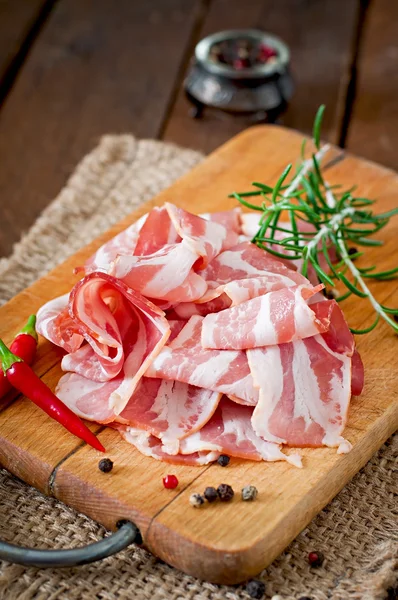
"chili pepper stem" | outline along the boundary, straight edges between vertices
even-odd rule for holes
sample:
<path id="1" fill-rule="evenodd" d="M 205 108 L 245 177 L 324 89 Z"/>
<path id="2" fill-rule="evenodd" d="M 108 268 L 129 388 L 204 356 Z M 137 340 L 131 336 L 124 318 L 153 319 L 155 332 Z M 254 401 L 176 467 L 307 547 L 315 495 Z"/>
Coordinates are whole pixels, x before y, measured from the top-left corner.
<path id="1" fill-rule="evenodd" d="M 34 314 L 29 316 L 27 323 L 21 330 L 18 334 L 27 334 L 31 336 L 35 339 L 36 343 L 38 340 L 38 336 L 36 330 L 36 314 L 35 316 Z"/>
<path id="2" fill-rule="evenodd" d="M 23 362 L 23 360 L 11 352 L 4 343 L 0 338 L 0 357 L 2 369 L 6 376 L 7 371 L 14 363 L 19 362 Z"/>

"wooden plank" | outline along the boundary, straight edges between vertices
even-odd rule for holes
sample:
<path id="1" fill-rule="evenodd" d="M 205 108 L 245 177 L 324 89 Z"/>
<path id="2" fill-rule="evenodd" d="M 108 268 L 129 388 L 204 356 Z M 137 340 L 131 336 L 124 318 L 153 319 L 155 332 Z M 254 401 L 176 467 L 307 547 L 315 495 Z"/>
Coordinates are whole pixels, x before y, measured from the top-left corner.
<path id="1" fill-rule="evenodd" d="M 291 49 L 292 67 L 296 88 L 291 104 L 282 120 L 284 125 L 310 133 L 317 108 L 323 103 L 327 104 L 324 125 L 325 138 L 334 143 L 338 142 L 350 64 L 353 39 L 355 32 L 358 4 L 356 0 L 325 0 L 321 2 L 309 2 L 305 0 L 280 0 L 276 2 L 269 0 L 213 0 L 197 39 L 219 30 L 251 27 L 271 32 L 281 37 Z M 244 117 L 232 117 L 219 112 L 208 111 L 200 121 L 189 117 L 189 104 L 181 89 L 164 134 L 164 139 L 201 150 L 207 153 L 249 125 L 249 120 Z"/>
<path id="2" fill-rule="evenodd" d="M 41 211 L 56 194 L 79 159 L 97 142 L 97 137 L 105 133 L 133 131 L 139 137 L 156 137 L 160 130 L 190 33 L 195 21 L 196 9 L 200 1 L 188 2 L 184 0 L 153 0 L 149 2 L 118 1 L 117 8 L 107 0 L 60 0 L 56 5 L 3 108 L 0 126 L 0 189 L 2 199 L 0 213 L 0 256 L 9 252 L 23 230 L 30 226 Z"/>
<path id="3" fill-rule="evenodd" d="M 220 583 L 235 583 L 253 575 L 270 562 L 362 466 L 398 426 L 398 395 L 395 383 L 395 339 L 387 325 L 381 325 L 370 335 L 360 338 L 359 347 L 365 363 L 366 383 L 364 394 L 352 401 L 346 436 L 355 444 L 351 453 L 342 456 L 330 449 L 303 450 L 304 470 L 300 471 L 284 463 L 250 463 L 234 459 L 226 471 L 215 465 L 204 468 L 173 467 L 181 482 L 177 491 L 162 490 L 161 479 L 171 469 L 166 465 L 144 457 L 117 437 L 116 433 L 107 429 L 98 434 L 115 464 L 114 471 L 107 476 L 97 470 L 98 453 L 87 446 L 76 447 L 73 440 L 61 440 L 62 449 L 53 456 L 50 449 L 59 445 L 61 430 L 22 398 L 0 413 L 0 459 L 8 469 L 113 529 L 119 518 L 131 518 L 140 526 L 146 546 L 165 561 L 191 574 Z M 254 178 L 274 182 L 287 162 L 292 161 L 299 151 L 302 135 L 280 128 L 267 126 L 252 128 L 224 146 L 207 160 L 152 201 L 149 206 L 170 201 L 197 212 L 221 209 L 235 205 L 226 195 L 233 189 L 243 189 Z M 379 210 L 386 210 L 395 205 L 398 191 L 398 176 L 387 169 L 349 156 L 325 170 L 329 183 L 359 184 L 359 193 L 369 193 L 380 198 Z M 7 323 L 25 319 L 27 300 L 31 291 L 34 304 L 64 291 L 70 280 L 64 281 L 74 259 L 70 260 L 0 309 L 0 335 L 7 334 Z M 207 506 L 197 512 L 188 505 L 188 496 L 194 491 L 202 491 L 207 484 L 219 484 L 223 480 L 232 484 L 237 492 L 246 483 L 254 483 L 260 490 L 259 501 L 249 504 L 240 502 L 238 497 L 229 505 Z M 392 220 L 384 232 L 385 248 L 369 249 L 370 261 L 377 257 L 380 268 L 392 267 L 398 225 Z M 359 327 L 368 322 L 372 309 L 366 302 L 349 299 L 345 304 L 345 315 Z M 389 281 L 376 283 L 379 300 L 391 305 L 398 302 L 398 290 Z M 43 357 L 42 368 L 49 369 L 43 378 L 53 387 L 60 373 L 58 364 L 52 356 L 47 363 Z M 90 255 L 97 243 L 93 243 L 74 258 L 77 264 Z M 140 209 L 123 222 L 124 226 L 139 216 L 148 206 Z M 339 151 L 333 150 L 330 157 L 340 155 Z M 264 166 L 265 155 L 270 157 Z"/>
<path id="4" fill-rule="evenodd" d="M 366 18 L 364 38 L 358 66 L 358 73 L 359 77 L 355 101 L 349 126 L 346 146 L 351 151 L 359 153 L 365 157 L 382 163 L 393 168 L 398 168 L 398 158 L 396 150 L 398 142 L 398 72 L 397 68 L 398 52 L 398 3 L 387 0 L 373 0 L 370 4 Z"/>
<path id="5" fill-rule="evenodd" d="M 40 11 L 46 0 L 0 0 L 0 82 L 2 81 L 5 73 L 20 50 L 23 43 L 27 35 L 35 21 Z"/>

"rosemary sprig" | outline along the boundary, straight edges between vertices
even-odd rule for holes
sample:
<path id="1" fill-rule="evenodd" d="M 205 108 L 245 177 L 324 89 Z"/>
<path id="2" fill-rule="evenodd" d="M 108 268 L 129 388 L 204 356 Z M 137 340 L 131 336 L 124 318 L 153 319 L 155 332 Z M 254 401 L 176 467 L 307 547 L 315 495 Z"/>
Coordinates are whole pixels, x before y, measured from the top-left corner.
<path id="1" fill-rule="evenodd" d="M 251 241 L 277 257 L 299 261 L 301 272 L 306 276 L 311 265 L 321 282 L 333 287 L 339 282 L 346 288 L 336 300 L 341 302 L 353 294 L 369 301 L 377 314 L 372 326 L 359 330 L 350 328 L 353 333 L 362 334 L 372 331 L 382 317 L 398 333 L 398 324 L 391 318 L 398 314 L 398 309 L 388 308 L 377 301 L 364 280 L 371 279 L 383 281 L 398 277 L 398 267 L 377 272 L 376 266 L 358 267 L 352 261 L 364 255 L 365 251 L 353 251 L 353 247 L 359 246 L 364 247 L 380 245 L 384 242 L 370 237 L 385 227 L 391 218 L 398 213 L 398 208 L 382 214 L 375 214 L 371 208 L 375 200 L 353 195 L 355 187 L 343 191 L 340 186 L 332 186 L 325 180 L 321 167 L 322 160 L 331 147 L 327 144 L 321 145 L 321 126 L 325 107 L 321 105 L 314 120 L 313 137 L 316 152 L 306 159 L 304 141 L 301 150 L 301 161 L 289 184 L 288 177 L 293 165 L 286 167 L 274 187 L 257 182 L 253 183 L 254 190 L 232 194 L 242 205 L 262 213 L 259 222 L 259 230 Z M 261 205 L 255 204 L 250 200 L 254 197 L 260 197 Z M 331 250 L 338 256 L 338 262 L 333 263 Z M 289 220 L 282 220 L 283 211 L 288 211 Z"/>

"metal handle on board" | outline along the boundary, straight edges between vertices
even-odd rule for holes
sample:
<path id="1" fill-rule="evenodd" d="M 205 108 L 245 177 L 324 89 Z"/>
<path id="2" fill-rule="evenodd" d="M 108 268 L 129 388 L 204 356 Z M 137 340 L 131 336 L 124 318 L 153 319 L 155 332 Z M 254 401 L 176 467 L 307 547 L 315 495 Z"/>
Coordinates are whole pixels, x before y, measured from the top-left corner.
<path id="1" fill-rule="evenodd" d="M 25 566 L 32 566 L 41 568 L 50 567 L 54 568 L 59 567 L 72 567 L 86 564 L 98 561 L 121 551 L 133 543 L 142 544 L 142 538 L 138 527 L 132 522 L 123 520 L 118 522 L 118 530 L 109 536 L 99 541 L 79 548 L 55 550 L 47 549 L 39 549 L 20 547 L 6 542 L 0 541 L 0 559 Z"/>

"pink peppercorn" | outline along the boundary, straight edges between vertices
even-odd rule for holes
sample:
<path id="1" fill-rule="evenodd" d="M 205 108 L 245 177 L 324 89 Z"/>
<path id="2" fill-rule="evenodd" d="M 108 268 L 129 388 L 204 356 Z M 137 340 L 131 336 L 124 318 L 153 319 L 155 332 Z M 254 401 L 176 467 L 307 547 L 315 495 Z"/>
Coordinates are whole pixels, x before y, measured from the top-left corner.
<path id="1" fill-rule="evenodd" d="M 176 476 L 172 474 L 170 475 L 168 475 L 163 478 L 163 484 L 166 489 L 175 489 L 178 485 L 178 480 Z"/>

